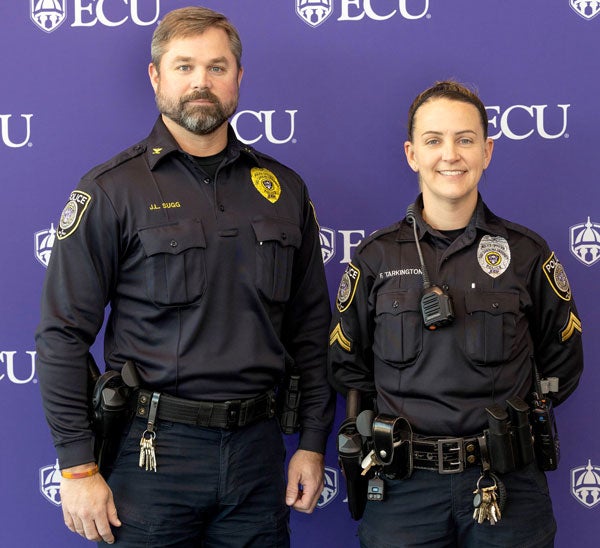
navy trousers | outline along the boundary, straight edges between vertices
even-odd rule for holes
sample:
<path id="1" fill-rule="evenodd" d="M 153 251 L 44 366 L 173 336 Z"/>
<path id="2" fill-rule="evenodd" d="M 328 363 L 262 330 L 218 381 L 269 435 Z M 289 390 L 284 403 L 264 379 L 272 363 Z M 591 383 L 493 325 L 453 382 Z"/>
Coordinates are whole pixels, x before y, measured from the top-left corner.
<path id="1" fill-rule="evenodd" d="M 368 502 L 359 530 L 360 543 L 363 548 L 388 548 L 411 547 L 444 548 L 449 547 L 472 548 L 545 548 L 553 546 L 556 527 L 545 474 L 534 463 L 519 471 L 499 476 L 506 487 L 507 499 L 501 520 L 495 526 L 488 523 L 478 524 L 473 519 L 473 498 L 480 472 L 477 468 L 468 469 L 461 473 L 445 475 L 426 470 L 415 470 L 410 478 L 399 481 L 385 481 L 386 500 L 382 502 Z"/>
<path id="2" fill-rule="evenodd" d="M 113 492 L 121 527 L 113 529 L 117 546 L 131 548 L 193 548 L 289 547 L 289 509 L 285 503 L 285 449 L 277 419 L 262 421 L 234 431 L 197 427 L 157 420 L 155 446 L 157 472 L 147 471 L 139 466 L 140 439 L 146 427 L 145 421 L 135 418 L 126 434 L 108 481 Z"/>

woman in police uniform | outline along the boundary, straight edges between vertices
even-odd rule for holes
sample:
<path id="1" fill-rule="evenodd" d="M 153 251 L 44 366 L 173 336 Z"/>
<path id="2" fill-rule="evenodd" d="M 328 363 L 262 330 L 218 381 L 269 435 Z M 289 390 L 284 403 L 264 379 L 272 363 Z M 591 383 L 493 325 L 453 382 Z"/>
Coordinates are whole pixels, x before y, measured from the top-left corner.
<path id="1" fill-rule="evenodd" d="M 552 546 L 556 527 L 546 479 L 537 462 L 515 455 L 510 466 L 486 452 L 484 430 L 489 429 L 487 408 L 504 411 L 509 402 L 531 402 L 531 394 L 537 390 L 533 372 L 535 364 L 540 377 L 557 379 L 559 385 L 549 397 L 555 405 L 565 400 L 577 386 L 583 365 L 581 325 L 564 270 L 546 242 L 531 230 L 493 215 L 477 191 L 481 177 L 491 160 L 494 142 L 487 136 L 487 115 L 482 101 L 467 87 L 451 81 L 439 83 L 421 93 L 410 106 L 405 154 L 410 167 L 418 174 L 421 192 L 403 220 L 370 236 L 360 244 L 340 283 L 330 337 L 329 372 L 331 382 L 342 395 L 356 388 L 364 401 L 375 400 L 375 412 L 392 418 L 403 417 L 410 425 L 413 441 L 405 478 L 379 465 L 386 459 L 368 458 L 362 465 L 384 480 L 384 502 L 367 502 L 359 533 L 362 546 L 379 548 L 393 546 Z M 482 502 L 480 485 L 492 488 L 494 500 L 477 510 L 473 505 Z M 482 472 L 496 458 L 491 474 Z"/>

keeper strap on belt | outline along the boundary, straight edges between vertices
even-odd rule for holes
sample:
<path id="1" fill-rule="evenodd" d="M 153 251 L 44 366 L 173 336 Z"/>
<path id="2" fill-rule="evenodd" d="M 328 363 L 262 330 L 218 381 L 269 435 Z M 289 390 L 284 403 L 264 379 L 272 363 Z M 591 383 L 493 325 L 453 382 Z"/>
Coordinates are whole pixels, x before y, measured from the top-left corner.
<path id="1" fill-rule="evenodd" d="M 258 421 L 275 417 L 275 394 L 272 390 L 255 398 L 243 400 L 233 400 L 222 402 L 197 401 L 180 398 L 161 393 L 157 413 L 157 419 L 203 427 L 228 429 L 229 430 L 245 426 Z M 137 393 L 136 408 L 136 417 L 147 419 L 153 392 L 142 389 Z"/>

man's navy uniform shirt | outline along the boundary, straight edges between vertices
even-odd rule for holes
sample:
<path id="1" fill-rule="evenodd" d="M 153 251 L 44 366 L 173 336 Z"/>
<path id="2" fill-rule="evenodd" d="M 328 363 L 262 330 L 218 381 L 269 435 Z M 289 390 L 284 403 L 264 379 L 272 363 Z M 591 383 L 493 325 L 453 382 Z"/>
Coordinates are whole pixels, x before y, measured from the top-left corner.
<path id="1" fill-rule="evenodd" d="M 286 360 L 293 360 L 300 369 L 302 387 L 300 448 L 323 452 L 333 417 L 333 403 L 326 377 L 327 334 L 331 315 L 315 214 L 304 183 L 296 173 L 269 157 L 239 142 L 230 126 L 225 157 L 212 180 L 189 155 L 181 151 L 159 117 L 149 137 L 89 172 L 71 195 L 61 217 L 43 291 L 41 321 L 36 334 L 39 375 L 44 405 L 62 468 L 93 461 L 92 438 L 87 416 L 87 353 L 103 323 L 106 305 L 111 305 L 103 342 L 107 368 L 119 370 L 128 358 L 137 363 L 143 387 L 192 400 L 224 401 L 229 399 L 252 398 L 275 387 L 282 377 Z"/>
<path id="2" fill-rule="evenodd" d="M 536 364 L 541 377 L 559 377 L 559 392 L 551 396 L 555 404 L 562 402 L 577 386 L 583 367 L 581 325 L 564 269 L 542 238 L 528 229 L 495 216 L 479 197 L 476 209 L 468 226 L 454 240 L 430 227 L 421 217 L 422 200 L 419 196 L 415 214 L 419 239 L 430 281 L 451 296 L 456 319 L 449 325 L 431 331 L 424 326 L 420 304 L 423 288 L 423 278 L 412 226 L 405 220 L 377 232 L 360 244 L 340 283 L 330 336 L 329 371 L 331 382 L 342 394 L 352 387 L 376 398 L 378 412 L 407 417 L 416 433 L 432 436 L 463 436 L 479 434 L 487 425 L 485 408 L 493 403 L 505 405 L 505 400 L 514 396 L 527 400 L 532 388 L 532 359 Z"/>

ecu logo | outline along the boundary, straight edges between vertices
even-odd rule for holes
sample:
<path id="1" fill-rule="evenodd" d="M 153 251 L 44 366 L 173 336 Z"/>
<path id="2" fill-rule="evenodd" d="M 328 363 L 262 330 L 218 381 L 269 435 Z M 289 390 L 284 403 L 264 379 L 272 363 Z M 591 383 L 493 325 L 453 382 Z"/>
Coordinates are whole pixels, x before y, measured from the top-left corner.
<path id="1" fill-rule="evenodd" d="M 332 14 L 333 8 L 333 0 L 296 0 L 296 13 L 302 20 L 313 28 L 320 25 Z"/>
<path id="2" fill-rule="evenodd" d="M 600 0 L 570 0 L 570 5 L 573 10 L 584 19 L 591 20 L 600 13 Z"/>
<path id="3" fill-rule="evenodd" d="M 57 29 L 66 19 L 66 0 L 30 0 L 30 17 L 33 23 L 39 28 L 45 32 L 49 33 Z"/>

